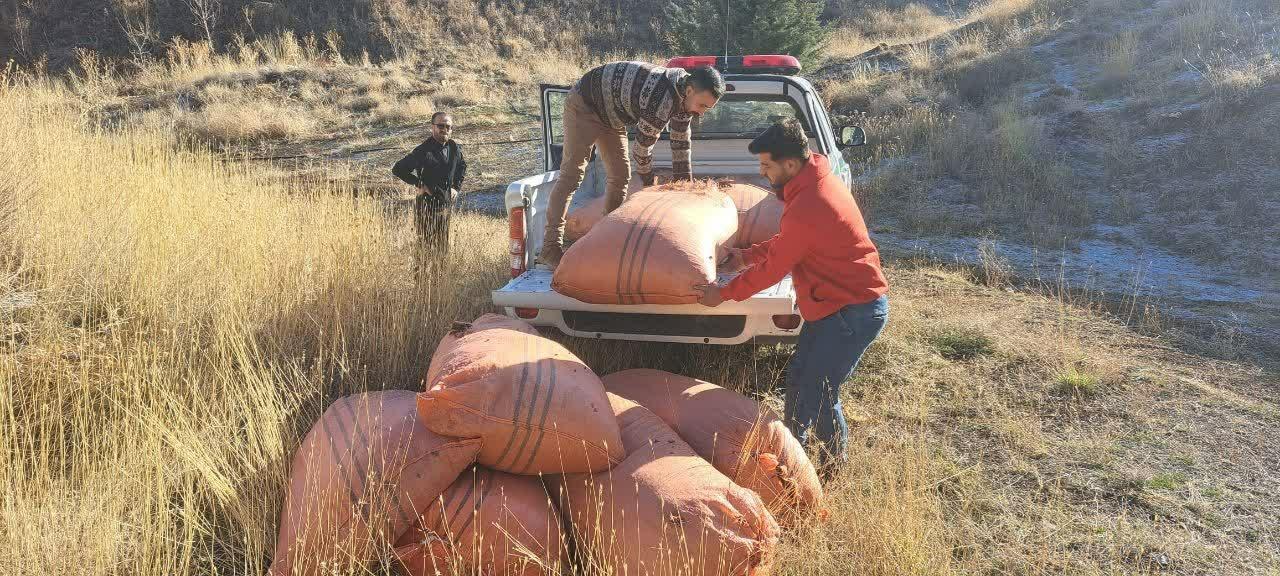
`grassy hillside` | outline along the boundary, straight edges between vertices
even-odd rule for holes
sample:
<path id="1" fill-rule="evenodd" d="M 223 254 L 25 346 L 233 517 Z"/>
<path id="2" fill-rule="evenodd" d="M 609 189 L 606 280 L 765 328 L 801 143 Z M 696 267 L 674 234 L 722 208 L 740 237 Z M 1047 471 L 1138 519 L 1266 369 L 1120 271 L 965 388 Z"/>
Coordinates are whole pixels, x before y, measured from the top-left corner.
<path id="1" fill-rule="evenodd" d="M 1264 288 L 1280 277 L 1280 236 L 1265 215 L 1280 207 L 1271 172 L 1279 152 L 1268 136 L 1276 121 L 1280 9 L 1265 0 L 1236 0 L 1224 6 L 1200 0 L 1102 2 L 1079 0 L 994 0 L 987 2 L 835 2 L 827 9 L 833 31 L 822 64 L 806 73 L 817 81 L 835 116 L 867 125 L 872 142 L 846 154 L 859 168 L 860 198 L 881 231 L 908 237 L 996 238 L 1053 256 L 1078 250 L 1085 240 L 1134 255 L 1131 262 L 1096 273 L 1141 278 L 1148 246 L 1200 269 L 1196 277 L 1230 287 L 1227 300 L 1197 294 L 1194 286 L 1157 304 L 1197 310 L 1203 333 L 1240 332 L 1280 320 L 1280 308 L 1264 304 L 1280 296 Z M 445 11 L 437 5 L 405 7 L 395 28 L 413 47 L 380 55 L 351 49 L 361 41 L 338 33 L 306 33 L 306 26 L 208 42 L 173 40 L 128 65 L 99 53 L 80 52 L 69 65 L 87 112 L 108 125 L 144 126 L 237 153 L 297 160 L 301 170 L 341 171 L 366 189 L 395 192 L 384 167 L 425 134 L 425 116 L 437 108 L 459 111 L 460 139 L 485 157 L 486 175 L 470 183 L 488 190 L 535 169 L 537 146 L 527 143 L 502 150 L 482 144 L 537 138 L 537 84 L 571 82 L 585 67 L 614 57 L 664 59 L 658 40 L 613 42 L 608 50 L 592 49 L 581 28 L 558 27 L 538 8 L 457 1 Z M 421 35 L 447 12 L 449 35 Z M 572 19 L 611 22 L 566 5 Z M 1115 281 L 1109 291 L 1125 291 L 1124 281 Z"/>
<path id="2" fill-rule="evenodd" d="M 1255 279 L 1250 288 L 1259 288 L 1280 278 L 1280 230 L 1266 216 L 1280 208 L 1273 172 L 1280 150 L 1270 136 L 1279 118 L 1280 5 L 1267 1 L 1144 0 L 1110 1 L 1003 0 L 980 5 L 959 17 L 922 4 L 867 9 L 846 28 L 828 63 L 816 73 L 834 110 L 871 125 L 872 144 L 862 160 L 867 204 L 883 226 L 916 235 L 995 235 L 1055 250 L 1095 237 L 1139 252 L 1146 245 L 1159 246 L 1195 261 Z"/>
<path id="3" fill-rule="evenodd" d="M 620 0 L 604 3 L 575 0 L 524 2 L 517 0 L 358 0 L 350 2 L 331 0 L 82 0 L 73 2 L 6 2 L 0 5 L 0 61 L 15 60 L 24 65 L 46 64 L 57 71 L 74 65 L 78 51 L 89 50 L 117 61 L 122 68 L 138 67 L 150 59 L 163 58 L 167 47 L 176 42 L 206 41 L 220 50 L 242 39 L 251 42 L 288 32 L 303 37 L 342 39 L 334 48 L 351 59 L 366 53 L 377 61 L 414 54 L 445 57 L 451 45 L 508 54 L 526 44 L 562 49 L 573 48 L 603 51 L 622 46 L 650 46 L 659 38 L 661 2 L 650 0 Z"/>
<path id="4" fill-rule="evenodd" d="M 0 143 L 0 215 L 7 219 L 0 245 L 0 502 L 0 565 L 6 573 L 259 574 L 269 560 L 289 457 L 322 408 L 339 395 L 364 389 L 415 388 L 436 340 L 453 320 L 471 318 L 490 308 L 485 291 L 503 281 L 503 221 L 479 215 L 461 217 L 454 241 L 469 248 L 450 252 L 439 283 L 413 284 L 408 223 L 378 202 L 352 197 L 350 188 L 314 186 L 198 150 L 176 150 L 164 136 L 132 128 L 105 134 L 82 123 L 74 97 L 53 88 L 9 80 L 0 94 L 0 129 L 13 136 Z M 1279 419 L 1273 372 L 1189 356 L 1088 311 L 1088 303 L 1017 293 L 980 283 L 967 270 L 891 261 L 894 319 L 845 393 L 854 430 L 852 462 L 831 488 L 831 516 L 789 533 L 778 558 L 783 574 L 940 574 L 986 572 L 1106 574 L 1150 570 L 1185 574 L 1277 571 L 1276 448 L 1267 438 Z M 662 367 L 720 382 L 776 402 L 786 349 L 642 346 L 621 355 L 614 343 L 570 340 L 568 344 L 601 373 L 634 366 Z"/>
<path id="5" fill-rule="evenodd" d="M 385 172 L 392 161 L 423 137 L 429 111 L 455 109 L 475 170 L 466 192 L 492 190 L 540 165 L 530 138 L 537 137 L 536 84 L 568 82 L 594 61 L 662 51 L 657 41 L 596 42 L 654 34 L 641 3 L 371 2 L 223 2 L 224 12 L 253 20 L 253 32 L 229 15 L 205 43 L 184 2 L 10 3 L 1 7 L 0 60 L 20 49 L 70 77 L 0 68 L 0 294 L 0 572 L 7 574 L 260 574 L 269 562 L 289 459 L 302 436 L 331 400 L 354 391 L 416 387 L 436 342 L 451 323 L 489 311 L 488 291 L 506 277 L 505 221 L 479 213 L 462 213 L 439 282 L 413 282 L 411 224 L 385 197 L 403 193 Z M 843 393 L 853 431 L 851 462 L 831 487 L 830 517 L 789 533 L 778 558 L 780 574 L 1280 574 L 1280 452 L 1272 438 L 1280 417 L 1275 354 L 1233 330 L 1276 325 L 1262 296 L 1251 313 L 1232 303 L 1208 304 L 1222 327 L 1187 339 L 1135 291 L 1124 307 L 1063 277 L 1046 290 L 1017 290 L 1014 270 L 991 241 L 978 268 L 907 257 L 886 260 L 893 292 L 890 325 Z M 1241 272 L 1264 294 L 1277 269 L 1275 171 L 1280 4 L 1262 0 L 996 0 L 989 2 L 830 2 L 827 16 L 836 27 L 824 64 L 811 72 L 835 114 L 868 125 L 872 142 L 847 156 L 857 164 L 860 200 L 877 235 L 989 238 L 1059 249 L 1103 238 L 1139 251 L 1156 246 Z M 564 339 L 597 372 L 653 366 L 708 379 L 778 403 L 788 348 L 619 345 Z M 142 7 L 165 36 L 138 55 L 115 14 Z M 557 26 L 605 12 L 598 26 Z"/>

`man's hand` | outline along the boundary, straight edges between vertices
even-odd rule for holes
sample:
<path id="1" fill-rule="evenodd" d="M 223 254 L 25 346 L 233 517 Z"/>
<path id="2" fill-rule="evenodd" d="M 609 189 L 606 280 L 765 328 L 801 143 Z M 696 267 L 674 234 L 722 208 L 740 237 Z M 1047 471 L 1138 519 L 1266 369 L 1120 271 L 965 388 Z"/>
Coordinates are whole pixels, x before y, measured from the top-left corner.
<path id="1" fill-rule="evenodd" d="M 728 248 L 729 253 L 726 259 L 721 262 L 718 266 L 719 270 L 726 273 L 732 273 L 737 272 L 747 267 L 746 258 L 746 249 Z"/>
<path id="2" fill-rule="evenodd" d="M 653 172 L 647 173 L 640 173 L 639 175 L 643 186 L 646 187 L 653 186 L 655 183 L 655 178 Z"/>
<path id="3" fill-rule="evenodd" d="M 449 201 L 451 202 L 456 201 L 459 195 L 459 193 L 457 189 L 450 188 L 450 196 Z"/>
<path id="4" fill-rule="evenodd" d="M 699 299 L 699 303 L 705 306 L 712 307 L 716 307 L 724 302 L 721 292 L 721 287 L 716 284 L 708 284 L 696 286 L 703 292 Z"/>

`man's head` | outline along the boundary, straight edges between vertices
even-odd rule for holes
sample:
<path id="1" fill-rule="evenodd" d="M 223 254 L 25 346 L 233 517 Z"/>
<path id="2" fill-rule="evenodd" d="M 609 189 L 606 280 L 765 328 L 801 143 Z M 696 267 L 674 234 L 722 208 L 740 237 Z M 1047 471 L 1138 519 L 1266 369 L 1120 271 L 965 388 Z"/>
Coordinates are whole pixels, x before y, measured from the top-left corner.
<path id="1" fill-rule="evenodd" d="M 756 156 L 759 162 L 759 171 L 762 176 L 768 179 L 776 192 L 780 192 L 783 186 L 799 173 L 808 162 L 810 155 L 808 140 L 801 122 L 794 118 L 788 118 L 775 123 L 754 139 L 748 146 L 749 151 Z"/>
<path id="2" fill-rule="evenodd" d="M 701 115 L 714 107 L 725 91 L 725 83 L 720 73 L 712 67 L 706 66 L 700 66 L 690 71 L 686 79 L 685 90 L 683 96 L 683 105 L 686 112 L 695 115 Z"/>
<path id="3" fill-rule="evenodd" d="M 448 112 L 435 112 L 431 118 L 432 128 L 432 134 L 435 139 L 441 143 L 447 143 L 451 136 L 453 128 L 453 117 Z"/>

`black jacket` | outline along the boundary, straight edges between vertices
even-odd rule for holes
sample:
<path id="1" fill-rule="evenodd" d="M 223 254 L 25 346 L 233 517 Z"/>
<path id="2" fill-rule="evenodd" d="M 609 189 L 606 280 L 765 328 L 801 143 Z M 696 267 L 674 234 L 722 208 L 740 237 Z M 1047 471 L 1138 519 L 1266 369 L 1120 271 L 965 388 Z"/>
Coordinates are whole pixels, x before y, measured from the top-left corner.
<path id="1" fill-rule="evenodd" d="M 424 186 L 433 193 L 430 197 L 432 204 L 442 206 L 449 197 L 449 189 L 461 190 L 465 177 L 467 165 L 460 147 L 455 140 L 450 139 L 446 144 L 442 144 L 432 137 L 425 141 L 393 166 L 392 173 L 401 180 L 413 186 Z M 446 147 L 448 152 L 447 161 L 445 155 Z"/>

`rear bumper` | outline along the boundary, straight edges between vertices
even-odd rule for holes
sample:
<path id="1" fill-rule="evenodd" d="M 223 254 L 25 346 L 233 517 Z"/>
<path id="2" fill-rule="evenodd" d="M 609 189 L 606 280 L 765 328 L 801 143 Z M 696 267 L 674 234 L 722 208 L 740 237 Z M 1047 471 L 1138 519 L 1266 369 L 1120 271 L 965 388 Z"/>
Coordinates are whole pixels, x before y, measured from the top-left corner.
<path id="1" fill-rule="evenodd" d="M 651 304 L 620 305 L 614 304 L 589 304 L 559 293 L 552 288 L 553 274 L 549 271 L 538 268 L 527 271 L 491 293 L 493 303 L 497 306 L 514 308 L 519 307 L 604 313 L 621 312 L 644 314 L 715 315 L 766 316 L 775 314 L 786 315 L 795 314 L 795 297 L 790 276 L 786 277 L 776 285 L 761 292 L 746 301 L 727 300 L 719 306 L 712 308 L 696 304 L 667 305 Z M 722 275 L 716 280 L 722 285 L 730 281 L 733 275 Z"/>
<path id="2" fill-rule="evenodd" d="M 790 318 L 799 324 L 790 276 L 745 301 L 727 301 L 716 307 L 707 307 L 700 304 L 662 305 L 649 304 L 625 305 L 589 304 L 556 292 L 552 288 L 553 274 L 543 268 L 526 271 L 491 293 L 493 303 L 514 318 L 520 318 L 536 326 L 551 328 L 575 337 L 614 340 L 733 345 L 744 343 L 755 338 L 790 340 L 798 337 L 800 325 L 790 329 L 777 327 L 774 316 Z M 730 280 L 731 276 L 723 275 L 716 280 L 722 284 Z M 526 314 L 537 313 L 533 318 L 521 318 L 517 310 Z"/>
<path id="3" fill-rule="evenodd" d="M 624 319 L 615 323 L 620 331 L 586 330 L 579 329 L 584 323 L 566 317 L 566 311 L 550 309 L 539 309 L 535 318 L 523 320 L 536 326 L 555 329 L 569 336 L 595 339 L 696 344 L 738 345 L 759 338 L 766 339 L 770 342 L 791 342 L 798 336 L 801 328 L 789 329 L 777 328 L 771 315 L 748 315 L 733 317 L 721 314 L 722 319 L 741 319 L 740 322 L 719 322 L 700 335 L 693 334 L 689 327 L 675 320 L 669 323 L 673 331 L 679 330 L 679 334 L 663 333 L 659 330 L 645 330 L 641 333 L 627 333 L 625 326 L 631 324 Z M 616 314 L 619 317 L 632 317 L 638 325 L 651 326 L 655 324 L 650 317 L 658 315 L 639 313 Z M 509 317 L 520 318 L 512 307 L 505 307 L 505 312 Z M 726 327 L 733 327 L 735 333 L 726 333 Z"/>

